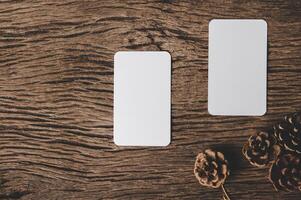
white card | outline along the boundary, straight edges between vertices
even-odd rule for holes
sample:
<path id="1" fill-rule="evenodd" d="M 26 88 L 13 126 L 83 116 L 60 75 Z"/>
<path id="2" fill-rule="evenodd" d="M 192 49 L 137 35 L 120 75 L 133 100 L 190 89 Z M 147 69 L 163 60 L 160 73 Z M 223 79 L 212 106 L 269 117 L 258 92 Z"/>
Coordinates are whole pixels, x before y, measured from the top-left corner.
<path id="1" fill-rule="evenodd" d="M 267 23 L 263 20 L 218 20 L 209 21 L 209 48 L 208 71 L 208 112 L 213 115 L 228 115 L 251 116 L 259 116 L 264 115 L 266 111 L 267 69 Z"/>
<path id="2" fill-rule="evenodd" d="M 114 143 L 123 146 L 166 146 L 170 143 L 171 109 L 171 58 L 169 52 L 159 51 L 131 51 L 129 52 L 117 52 L 114 57 Z"/>

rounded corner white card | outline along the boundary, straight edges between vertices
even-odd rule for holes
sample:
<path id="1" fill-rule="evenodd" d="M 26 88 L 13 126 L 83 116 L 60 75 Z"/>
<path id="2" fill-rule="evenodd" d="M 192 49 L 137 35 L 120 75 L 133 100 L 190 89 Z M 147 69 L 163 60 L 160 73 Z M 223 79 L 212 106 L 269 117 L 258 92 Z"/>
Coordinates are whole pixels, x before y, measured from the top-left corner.
<path id="1" fill-rule="evenodd" d="M 208 112 L 212 115 L 260 116 L 265 114 L 266 110 L 267 82 L 267 25 L 266 21 L 260 19 L 256 20 L 238 19 L 215 19 L 210 21 L 209 25 L 208 80 Z"/>
<path id="2" fill-rule="evenodd" d="M 114 59 L 114 144 L 122 146 L 166 146 L 170 143 L 171 109 L 171 57 L 169 53 L 164 51 L 120 51 L 115 54 Z"/>

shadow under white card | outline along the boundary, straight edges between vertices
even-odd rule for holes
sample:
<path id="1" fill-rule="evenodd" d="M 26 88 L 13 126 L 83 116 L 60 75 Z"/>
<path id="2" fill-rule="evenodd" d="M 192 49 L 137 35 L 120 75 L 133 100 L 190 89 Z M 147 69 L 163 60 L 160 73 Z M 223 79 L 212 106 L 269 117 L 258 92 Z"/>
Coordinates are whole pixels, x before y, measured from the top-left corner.
<path id="1" fill-rule="evenodd" d="M 211 20 L 209 24 L 209 48 L 208 71 L 208 110 L 211 115 L 229 115 L 252 116 L 260 116 L 266 113 L 267 79 L 267 23 L 263 20 Z"/>
<path id="2" fill-rule="evenodd" d="M 122 52 L 116 52 L 114 59 L 114 143 L 121 146 L 165 146 L 170 143 L 171 109 L 171 58 L 169 52 L 159 51 L 136 51 Z"/>

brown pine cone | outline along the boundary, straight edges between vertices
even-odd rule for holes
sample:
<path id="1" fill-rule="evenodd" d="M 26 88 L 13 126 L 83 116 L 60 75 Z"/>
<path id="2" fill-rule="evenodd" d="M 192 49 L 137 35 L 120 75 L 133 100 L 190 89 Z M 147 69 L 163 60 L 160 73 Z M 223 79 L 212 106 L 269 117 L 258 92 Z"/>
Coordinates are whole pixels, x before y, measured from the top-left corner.
<path id="1" fill-rule="evenodd" d="M 249 137 L 248 142 L 243 146 L 242 153 L 251 164 L 258 167 L 264 167 L 268 165 L 269 163 L 275 159 L 275 154 L 279 153 L 275 147 L 276 141 L 273 135 L 268 132 L 261 131 Z"/>
<path id="2" fill-rule="evenodd" d="M 290 152 L 291 153 L 286 153 L 282 155 L 280 155 L 270 168 L 269 177 L 270 180 L 273 184 L 276 190 L 293 191 L 297 190 L 301 191 L 301 158 L 300 154 L 298 154 Z"/>
<path id="3" fill-rule="evenodd" d="M 280 145 L 286 150 L 295 152 L 301 154 L 301 114 L 299 113 L 294 113 L 294 114 L 287 116 L 285 116 L 283 121 L 274 126 L 274 134 Z"/>
<path id="4" fill-rule="evenodd" d="M 196 159 L 195 164 L 194 173 L 196 177 L 201 185 L 214 188 L 218 188 L 223 184 L 224 184 L 225 179 L 228 177 L 229 173 L 228 163 L 224 156 L 221 152 L 217 152 L 210 149 L 208 149 L 203 152 L 199 153 Z"/>

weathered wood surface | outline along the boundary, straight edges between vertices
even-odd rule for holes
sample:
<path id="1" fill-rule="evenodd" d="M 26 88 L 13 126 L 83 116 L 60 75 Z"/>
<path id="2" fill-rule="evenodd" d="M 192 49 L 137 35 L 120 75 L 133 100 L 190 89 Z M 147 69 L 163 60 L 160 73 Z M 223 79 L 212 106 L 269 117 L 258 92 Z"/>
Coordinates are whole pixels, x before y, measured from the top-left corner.
<path id="1" fill-rule="evenodd" d="M 145 1 L 141 0 L 131 1 L 104 0 L 84 1 L 79 0 L 49 1 L 4 1 L 0 2 L 0 177 L 0 199 L 7 199 L 198 199 L 215 200 L 221 197 L 220 190 L 208 189 L 199 186 L 192 172 L 195 157 L 200 150 L 207 147 L 217 147 L 232 155 L 232 173 L 226 185 L 233 199 L 243 199 L 264 200 L 273 199 L 292 200 L 301 198 L 300 193 L 276 193 L 266 177 L 269 170 L 252 168 L 242 157 L 240 151 L 251 130 L 258 129 L 271 125 L 285 114 L 301 109 L 301 2 L 296 0 L 242 1 L 237 0 L 227 1 Z M 262 18 L 268 21 L 268 113 L 262 117 L 213 117 L 207 113 L 207 58 L 208 22 L 213 18 Z M 166 148 L 121 148 L 114 145 L 112 140 L 113 124 L 113 54 L 120 50 L 168 50 L 172 56 L 172 143 Z"/>

